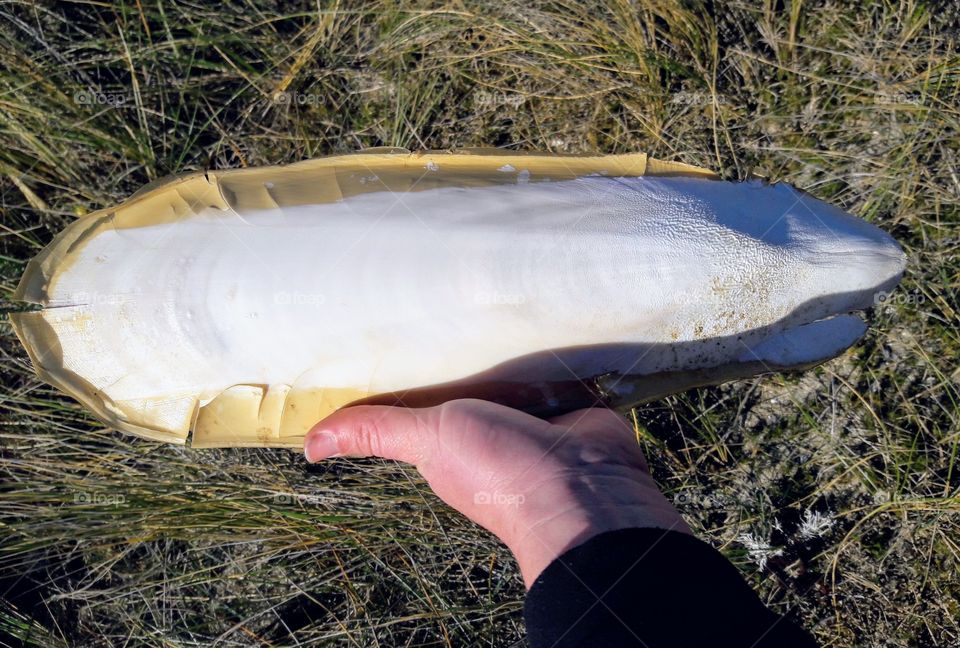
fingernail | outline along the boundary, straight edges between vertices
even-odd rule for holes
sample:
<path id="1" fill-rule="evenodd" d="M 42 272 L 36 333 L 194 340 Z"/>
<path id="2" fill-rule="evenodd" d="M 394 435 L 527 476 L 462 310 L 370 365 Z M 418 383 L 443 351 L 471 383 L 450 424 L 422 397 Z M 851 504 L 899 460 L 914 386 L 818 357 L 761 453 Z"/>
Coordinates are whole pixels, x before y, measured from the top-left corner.
<path id="1" fill-rule="evenodd" d="M 319 430 L 310 433 L 305 444 L 305 455 L 308 461 L 314 462 L 333 457 L 339 454 L 338 446 L 336 438 L 332 433 L 323 430 Z"/>

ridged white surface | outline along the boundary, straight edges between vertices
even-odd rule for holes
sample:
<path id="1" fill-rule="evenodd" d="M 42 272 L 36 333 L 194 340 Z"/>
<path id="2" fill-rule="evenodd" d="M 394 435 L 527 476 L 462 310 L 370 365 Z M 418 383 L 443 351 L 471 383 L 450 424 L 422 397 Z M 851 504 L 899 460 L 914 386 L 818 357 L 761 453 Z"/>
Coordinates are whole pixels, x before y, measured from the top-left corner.
<path id="1" fill-rule="evenodd" d="M 58 276 L 50 294 L 65 364 L 115 401 L 194 392 L 208 399 L 233 384 L 354 387 L 379 393 L 457 380 L 526 354 L 580 345 L 650 343 L 654 350 L 642 357 L 588 352 L 571 356 L 558 379 L 613 370 L 646 373 L 721 365 L 738 359 L 751 349 L 770 354 L 785 353 L 774 339 L 784 329 L 871 305 L 873 292 L 891 284 L 903 269 L 903 254 L 893 240 L 875 227 L 783 185 L 737 184 L 688 178 L 583 178 L 568 181 L 359 195 L 340 202 L 242 214 L 211 209 L 177 223 L 102 232 L 85 243 L 78 258 Z M 810 357 L 816 357 L 817 336 L 806 336 Z M 56 320 L 83 320 L 83 326 L 57 326 Z M 741 334 L 737 344 L 707 342 Z M 803 351 L 794 349 L 791 361 L 803 360 Z"/>

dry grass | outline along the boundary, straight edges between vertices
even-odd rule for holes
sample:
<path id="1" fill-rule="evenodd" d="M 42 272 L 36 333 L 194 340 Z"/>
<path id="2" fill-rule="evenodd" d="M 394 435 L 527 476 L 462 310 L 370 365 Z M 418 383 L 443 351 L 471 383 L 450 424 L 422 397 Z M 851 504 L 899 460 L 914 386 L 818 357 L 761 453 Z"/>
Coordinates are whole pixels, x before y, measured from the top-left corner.
<path id="1" fill-rule="evenodd" d="M 646 152 L 711 167 L 735 178 L 754 172 L 794 184 L 883 226 L 902 242 L 912 260 L 898 297 L 874 309 L 869 337 L 844 357 L 801 377 L 769 377 L 668 399 L 636 412 L 657 477 L 698 529 L 733 559 L 773 608 L 791 612 L 829 646 L 946 646 L 960 643 L 960 425 L 958 229 L 960 114 L 959 10 L 916 2 L 671 3 L 654 0 L 507 4 L 378 2 L 185 4 L 142 0 L 126 3 L 0 3 L 0 282 L 9 296 L 29 257 L 76 215 L 120 200 L 146 182 L 183 170 L 277 163 L 378 145 L 430 148 L 501 146 L 558 151 Z M 290 645 L 335 641 L 348 645 L 512 645 L 522 639 L 522 584 L 506 550 L 437 501 L 411 469 L 376 461 L 339 461 L 317 469 L 287 451 L 203 451 L 161 446 L 101 429 L 73 403 L 36 381 L 8 325 L 3 323 L 0 412 L 0 630 L 11 644 Z"/>

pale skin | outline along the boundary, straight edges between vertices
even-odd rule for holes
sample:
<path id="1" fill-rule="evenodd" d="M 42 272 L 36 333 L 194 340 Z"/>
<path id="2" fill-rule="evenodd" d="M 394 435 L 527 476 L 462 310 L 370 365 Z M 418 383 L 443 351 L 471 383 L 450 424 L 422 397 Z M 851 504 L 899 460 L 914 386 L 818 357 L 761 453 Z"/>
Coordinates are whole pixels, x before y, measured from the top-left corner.
<path id="1" fill-rule="evenodd" d="M 498 537 L 515 556 L 527 589 L 554 559 L 597 534 L 622 528 L 649 527 L 692 533 L 677 511 L 656 486 L 630 426 L 621 415 L 601 407 L 584 409 L 546 420 L 503 406 L 480 400 L 465 399 L 421 409 L 383 406 L 359 406 L 342 409 L 317 424 L 305 438 L 305 454 L 311 463 L 338 456 L 386 458 L 413 464 L 439 498 Z"/>

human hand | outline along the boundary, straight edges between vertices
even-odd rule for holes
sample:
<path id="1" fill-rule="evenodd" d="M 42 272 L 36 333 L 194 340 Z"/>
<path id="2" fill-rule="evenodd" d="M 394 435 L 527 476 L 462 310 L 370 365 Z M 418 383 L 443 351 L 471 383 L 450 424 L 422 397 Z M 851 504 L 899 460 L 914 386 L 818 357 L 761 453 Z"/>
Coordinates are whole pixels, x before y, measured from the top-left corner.
<path id="1" fill-rule="evenodd" d="M 584 409 L 546 420 L 488 401 L 465 399 L 421 409 L 384 406 L 358 406 L 341 409 L 317 424 L 305 438 L 305 454 L 310 462 L 338 456 L 360 457 L 375 456 L 414 464 L 438 497 L 502 540 L 516 557 L 527 588 L 556 557 L 602 532 L 634 527 L 655 527 L 691 533 L 683 519 L 657 488 L 631 430 L 622 416 L 604 408 Z"/>

